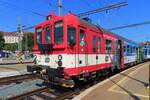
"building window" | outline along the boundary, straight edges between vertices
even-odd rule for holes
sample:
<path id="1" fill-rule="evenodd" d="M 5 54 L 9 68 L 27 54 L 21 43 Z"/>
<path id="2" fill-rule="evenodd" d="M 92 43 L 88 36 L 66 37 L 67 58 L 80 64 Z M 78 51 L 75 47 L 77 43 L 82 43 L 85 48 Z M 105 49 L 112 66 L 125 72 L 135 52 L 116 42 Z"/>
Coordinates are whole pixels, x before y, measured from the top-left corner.
<path id="1" fill-rule="evenodd" d="M 63 41 L 63 22 L 61 21 L 57 22 L 56 21 L 54 28 L 54 42 L 57 44 L 61 44 Z"/>
<path id="2" fill-rule="evenodd" d="M 93 43 L 93 52 L 96 52 L 96 36 L 93 36 L 92 45 Z"/>
<path id="3" fill-rule="evenodd" d="M 106 40 L 105 43 L 106 47 L 106 51 L 108 54 L 112 53 L 112 41 L 110 40 Z"/>
<path id="4" fill-rule="evenodd" d="M 80 46 L 84 46 L 85 45 L 85 41 L 84 30 L 80 30 Z"/>

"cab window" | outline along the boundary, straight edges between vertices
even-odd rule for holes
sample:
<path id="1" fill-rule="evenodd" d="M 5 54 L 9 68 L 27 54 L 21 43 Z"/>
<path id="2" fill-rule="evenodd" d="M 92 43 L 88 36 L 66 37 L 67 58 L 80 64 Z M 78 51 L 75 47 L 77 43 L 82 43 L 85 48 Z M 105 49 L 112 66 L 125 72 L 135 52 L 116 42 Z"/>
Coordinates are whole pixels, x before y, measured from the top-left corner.
<path id="1" fill-rule="evenodd" d="M 56 22 L 54 26 L 54 40 L 55 44 L 61 44 L 63 41 L 63 22 L 61 21 L 57 22 Z"/>
<path id="2" fill-rule="evenodd" d="M 50 26 L 47 26 L 45 29 L 45 33 L 46 43 L 50 43 L 51 39 L 50 32 Z"/>
<path id="3" fill-rule="evenodd" d="M 36 38 L 37 44 L 41 44 L 42 42 L 42 28 L 40 27 L 36 29 Z"/>
<path id="4" fill-rule="evenodd" d="M 80 30 L 80 46 L 84 46 L 85 44 L 85 37 L 84 30 Z"/>
<path id="5" fill-rule="evenodd" d="M 68 30 L 67 28 L 68 32 L 68 44 L 73 45 L 77 44 L 76 43 L 76 29 L 74 27 L 68 26 Z"/>

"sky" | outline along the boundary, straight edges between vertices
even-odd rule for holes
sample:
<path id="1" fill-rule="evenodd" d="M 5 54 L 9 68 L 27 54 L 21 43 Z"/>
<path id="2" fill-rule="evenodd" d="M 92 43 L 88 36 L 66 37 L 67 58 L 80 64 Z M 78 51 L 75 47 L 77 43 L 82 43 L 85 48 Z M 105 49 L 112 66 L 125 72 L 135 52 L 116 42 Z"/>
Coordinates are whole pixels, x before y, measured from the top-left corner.
<path id="1" fill-rule="evenodd" d="M 58 14 L 58 0 L 0 0 L 0 30 L 9 32 L 16 31 L 18 22 L 18 17 L 20 17 L 22 27 L 23 26 L 29 27 L 35 25 L 44 21 L 45 19 L 46 14 L 47 16 L 50 12 L 54 12 L 57 16 Z M 120 26 L 129 24 L 138 23 L 146 21 L 150 21 L 150 0 L 127 0 L 128 4 L 128 5 L 123 7 L 110 10 L 107 12 L 102 12 L 87 16 L 92 19 L 92 23 L 97 24 L 107 29 Z M 113 4 L 125 1 L 125 0 L 67 0 L 62 0 L 63 6 L 63 15 L 67 14 L 69 10 L 70 11 L 75 14 L 76 14 L 99 8 Z M 150 40 L 150 24 L 146 24 L 148 25 L 139 26 L 131 28 L 127 28 L 113 31 L 114 32 L 129 39 L 139 42 Z M 41 16 L 37 14 L 34 12 L 44 15 L 44 16 Z M 32 30 L 31 30 L 29 31 L 34 31 Z"/>

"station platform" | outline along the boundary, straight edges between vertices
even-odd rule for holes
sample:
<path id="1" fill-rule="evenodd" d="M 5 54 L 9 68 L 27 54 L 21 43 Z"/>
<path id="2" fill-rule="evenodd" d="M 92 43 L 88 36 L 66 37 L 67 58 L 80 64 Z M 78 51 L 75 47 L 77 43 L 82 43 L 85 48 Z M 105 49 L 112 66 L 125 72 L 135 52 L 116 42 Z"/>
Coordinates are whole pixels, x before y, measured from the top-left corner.
<path id="1" fill-rule="evenodd" d="M 21 63 L 20 62 L 20 61 L 16 59 L 0 59 L 0 65 L 15 64 Z M 24 63 L 33 63 L 33 59 L 26 59 L 21 61 Z"/>
<path id="2" fill-rule="evenodd" d="M 150 93 L 149 86 L 149 73 L 150 61 L 145 63 L 137 65 L 122 72 L 111 77 L 107 79 L 102 82 L 101 82 L 86 90 L 74 98 L 72 99 L 75 100 L 149 100 Z"/>
<path id="3" fill-rule="evenodd" d="M 5 77 L 17 75 L 27 74 L 26 65 L 34 65 L 32 63 L 29 63 L 25 64 L 16 64 L 8 65 L 10 64 L 6 65 L 0 65 L 0 78 L 3 77 Z"/>

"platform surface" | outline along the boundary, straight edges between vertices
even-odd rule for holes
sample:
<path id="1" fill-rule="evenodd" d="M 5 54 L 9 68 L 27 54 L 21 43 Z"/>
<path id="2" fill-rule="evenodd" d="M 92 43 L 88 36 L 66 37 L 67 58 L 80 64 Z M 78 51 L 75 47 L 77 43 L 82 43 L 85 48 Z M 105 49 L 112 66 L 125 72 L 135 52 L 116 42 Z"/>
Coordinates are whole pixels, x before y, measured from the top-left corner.
<path id="1" fill-rule="evenodd" d="M 34 65 L 30 63 L 26 63 L 28 64 L 15 64 L 9 65 L 11 64 L 7 65 L 0 65 L 0 77 L 4 77 L 17 75 L 26 74 L 27 73 L 26 66 L 29 65 Z"/>
<path id="2" fill-rule="evenodd" d="M 74 98 L 73 100 L 149 100 L 149 72 L 150 62 L 148 62 L 146 63 L 137 65 L 118 74 L 107 79 L 102 82 L 101 82 L 86 90 L 79 95 Z"/>
<path id="3" fill-rule="evenodd" d="M 0 57 L 0 65 L 11 64 L 21 63 L 20 62 L 20 60 L 14 59 L 1 59 Z M 27 62 L 32 63 L 33 61 L 33 59 L 26 59 L 21 61 L 24 63 L 29 63 Z"/>

